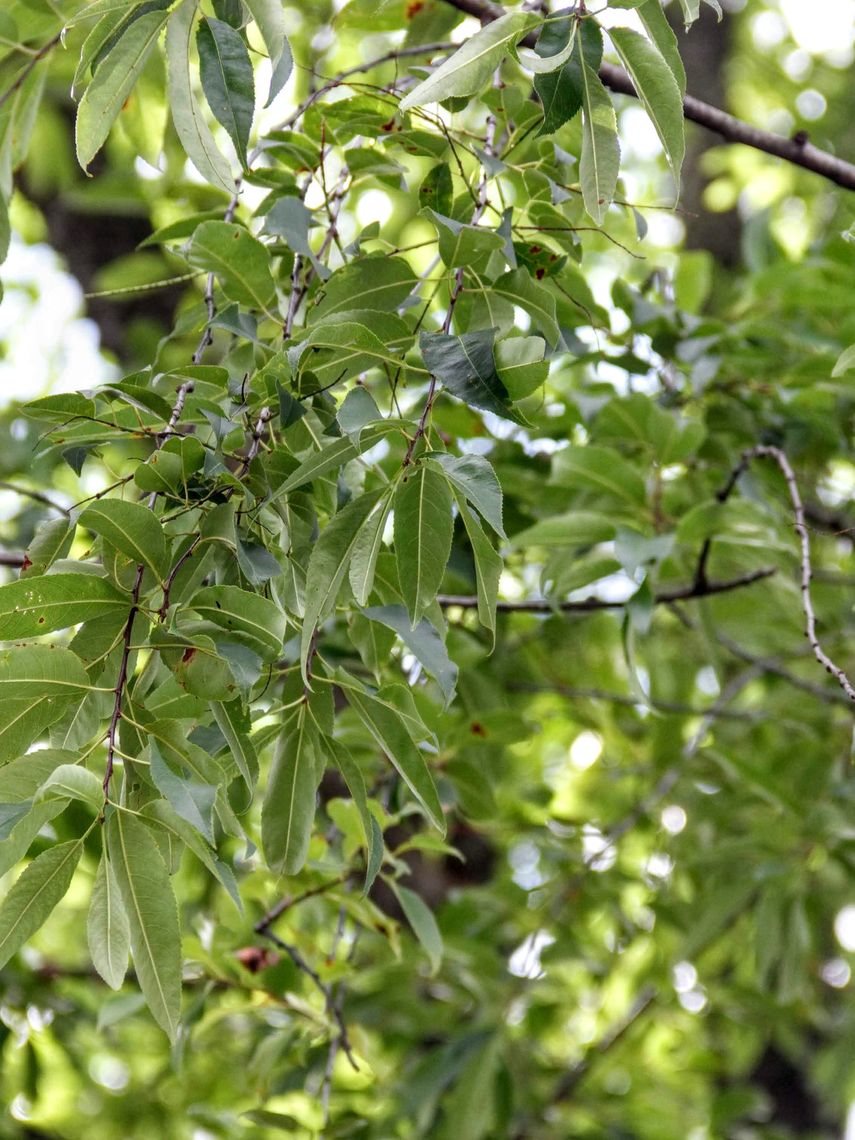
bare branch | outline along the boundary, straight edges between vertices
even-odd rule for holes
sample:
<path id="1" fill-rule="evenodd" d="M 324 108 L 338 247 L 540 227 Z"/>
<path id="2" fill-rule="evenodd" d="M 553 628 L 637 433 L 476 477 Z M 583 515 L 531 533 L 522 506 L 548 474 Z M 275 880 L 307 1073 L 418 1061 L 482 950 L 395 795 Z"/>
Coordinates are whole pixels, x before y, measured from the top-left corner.
<path id="1" fill-rule="evenodd" d="M 728 580 L 699 583 L 693 582 L 688 585 L 657 592 L 653 599 L 655 604 L 667 604 L 677 601 L 694 599 L 728 592 L 748 586 L 768 578 L 776 573 L 776 567 L 765 567 Z M 497 608 L 498 612 L 519 613 L 537 613 L 548 614 L 577 612 L 581 613 L 623 608 L 627 603 L 591 597 L 577 601 L 554 602 L 547 599 L 532 599 L 517 601 L 498 601 Z M 439 595 L 437 601 L 444 608 L 456 607 L 464 609 L 476 609 L 479 601 L 475 595 Z"/>

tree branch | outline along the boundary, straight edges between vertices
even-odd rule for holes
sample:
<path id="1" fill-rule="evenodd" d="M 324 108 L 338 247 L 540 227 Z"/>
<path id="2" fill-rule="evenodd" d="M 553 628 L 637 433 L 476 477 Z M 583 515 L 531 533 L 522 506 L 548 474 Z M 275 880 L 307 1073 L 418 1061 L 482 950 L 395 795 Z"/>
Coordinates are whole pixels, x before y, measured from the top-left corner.
<path id="1" fill-rule="evenodd" d="M 693 582 L 687 585 L 655 593 L 654 604 L 665 604 L 677 601 L 704 597 L 727 592 L 748 586 L 770 577 L 776 573 L 776 567 L 765 567 L 731 579 L 719 581 Z M 591 597 L 577 601 L 553 602 L 547 599 L 532 599 L 517 601 L 498 601 L 497 608 L 498 612 L 521 613 L 539 613 L 548 614 L 572 612 L 589 612 L 623 608 L 627 603 L 623 601 L 613 601 Z M 458 607 L 464 609 L 477 609 L 478 599 L 472 595 L 439 595 L 437 600 L 442 607 Z"/>
<path id="2" fill-rule="evenodd" d="M 855 166 L 813 146 L 800 135 L 790 139 L 754 127 L 721 110 L 687 94 L 683 101 L 684 117 L 723 137 L 728 143 L 740 143 L 811 171 L 848 190 L 855 190 Z M 492 0 L 445 0 L 452 6 L 486 24 L 504 15 L 504 9 Z M 625 71 L 609 63 L 603 63 L 598 73 L 604 84 L 617 93 L 637 97 L 634 85 Z M 532 32 L 521 41 L 524 45 L 534 47 L 538 33 Z"/>

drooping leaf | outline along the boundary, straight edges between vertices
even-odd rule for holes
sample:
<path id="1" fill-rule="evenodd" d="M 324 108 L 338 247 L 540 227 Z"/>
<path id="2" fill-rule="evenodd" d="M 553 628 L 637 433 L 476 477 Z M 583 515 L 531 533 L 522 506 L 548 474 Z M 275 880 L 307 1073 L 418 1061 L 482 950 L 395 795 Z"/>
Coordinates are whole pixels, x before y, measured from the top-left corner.
<path id="1" fill-rule="evenodd" d="M 234 181 L 228 161 L 219 149 L 204 116 L 203 110 L 193 90 L 190 67 L 190 48 L 194 20 L 199 4 L 198 0 L 183 0 L 170 14 L 166 37 L 167 87 L 171 115 L 180 141 L 188 157 L 206 181 L 231 194 L 234 190 Z"/>
<path id="2" fill-rule="evenodd" d="M 377 493 L 369 492 L 350 502 L 336 514 L 321 534 L 312 551 L 308 564 L 304 619 L 301 646 L 301 661 L 304 677 L 308 680 L 306 669 L 309 652 L 317 625 L 334 607 L 341 586 L 348 573 L 351 559 L 359 538 L 361 529 L 377 501 Z"/>
<path id="3" fill-rule="evenodd" d="M 243 166 L 247 166 L 247 147 L 253 119 L 255 98 L 253 69 L 244 40 L 230 25 L 218 19 L 203 17 L 199 22 L 196 39 L 200 65 L 200 75 L 205 96 L 215 116 L 230 136 Z"/>
<path id="4" fill-rule="evenodd" d="M 485 86 L 510 49 L 532 28 L 538 24 L 539 18 L 535 13 L 513 11 L 488 24 L 464 43 L 453 56 L 442 64 L 428 77 L 407 94 L 400 104 L 401 111 L 450 98 L 476 94 Z"/>
<path id="5" fill-rule="evenodd" d="M 398 771 L 434 825 L 444 835 L 446 828 L 442 808 L 430 770 L 423 755 L 413 742 L 408 728 L 399 711 L 389 703 L 357 686 L 347 686 L 346 691 L 348 702 L 354 709 L 371 735 Z"/>
<path id="6" fill-rule="evenodd" d="M 167 19 L 167 11 L 151 11 L 133 21 L 99 67 L 83 95 L 78 108 L 76 123 L 76 148 L 78 161 L 84 171 L 103 145 L 115 120 L 120 113 L 148 58 Z"/>
<path id="7" fill-rule="evenodd" d="M 416 627 L 428 606 L 433 602 L 439 590 L 449 557 L 453 534 L 452 497 L 447 478 L 438 469 L 427 463 L 420 463 L 405 474 L 398 484 L 394 500 L 394 535 L 396 559 L 401 590 L 406 603 L 412 627 Z"/>
<path id="8" fill-rule="evenodd" d="M 0 905 L 0 968 L 4 967 L 15 952 L 39 929 L 66 893 L 83 850 L 83 841 L 78 839 L 53 846 L 34 859 L 21 874 Z"/>
<path id="9" fill-rule="evenodd" d="M 34 802 L 56 798 L 77 800 L 87 804 L 98 813 L 103 809 L 105 797 L 101 781 L 93 772 L 79 765 L 69 763 L 61 765 L 54 769 L 42 784 L 34 797 Z"/>
<path id="10" fill-rule="evenodd" d="M 685 135 L 682 96 L 678 81 L 656 44 L 631 29 L 625 28 L 612 28 L 610 37 L 661 140 L 679 192 L 681 168 L 685 151 Z"/>
<path id="11" fill-rule="evenodd" d="M 394 631 L 431 676 L 435 677 L 448 703 L 453 699 L 459 670 L 449 657 L 447 649 L 437 630 L 427 619 L 422 618 L 415 627 L 411 626 L 407 612 L 401 605 L 371 606 L 362 611 L 367 618 L 381 623 Z"/>
<path id="12" fill-rule="evenodd" d="M 367 851 L 366 872 L 362 894 L 367 895 L 382 865 L 385 851 L 382 833 L 376 819 L 370 810 L 363 776 L 359 767 L 350 752 L 340 741 L 331 740 L 332 754 L 343 776 L 359 814 L 362 825 Z"/>
<path id="13" fill-rule="evenodd" d="M 140 987 L 153 1016 L 172 1042 L 176 1039 L 180 1020 L 181 998 L 181 944 L 177 905 L 168 873 L 150 829 L 134 816 L 120 809 L 111 812 L 106 824 L 107 848 L 129 924 L 131 952 Z"/>
<path id="14" fill-rule="evenodd" d="M 130 948 L 130 930 L 127 916 L 113 869 L 105 851 L 100 860 L 94 884 L 87 921 L 87 938 L 93 965 L 105 982 L 114 990 L 120 989 L 126 973 Z"/>
<path id="15" fill-rule="evenodd" d="M 615 112 L 609 94 L 594 70 L 586 61 L 581 70 L 583 120 L 582 147 L 580 162 L 580 177 L 584 204 L 587 211 L 596 224 L 601 224 L 613 199 L 619 170 L 620 156 Z"/>
<path id="16" fill-rule="evenodd" d="M 455 490 L 459 511 L 465 527 L 472 551 L 475 572 L 478 615 L 482 625 L 490 631 L 495 639 L 497 602 L 500 577 L 503 569 L 503 560 L 493 547 L 479 522 L 461 500 L 460 492 Z"/>
<path id="17" fill-rule="evenodd" d="M 228 743 L 233 757 L 244 780 L 248 787 L 253 787 L 258 776 L 259 766 L 255 749 L 243 725 L 240 702 L 235 701 L 227 703 L 212 702 L 211 706 L 216 722 Z"/>
<path id="18" fill-rule="evenodd" d="M 372 591 L 377 562 L 382 546 L 388 516 L 392 506 L 392 494 L 388 493 L 383 496 L 378 507 L 363 525 L 359 533 L 351 555 L 349 570 L 349 580 L 358 606 L 365 606 Z"/>
<path id="19" fill-rule="evenodd" d="M 642 0 L 637 9 L 638 14 L 650 39 L 655 43 L 671 70 L 677 83 L 681 96 L 684 97 L 686 92 L 686 74 L 680 54 L 676 35 L 659 0 Z"/>
<path id="20" fill-rule="evenodd" d="M 0 651 L 0 763 L 22 755 L 45 729 L 61 717 L 71 701 L 83 699 L 89 689 L 89 682 L 82 663 L 74 653 L 65 648 L 31 645 Z"/>
<path id="21" fill-rule="evenodd" d="M 212 815 L 217 789 L 211 785 L 175 772 L 164 759 L 155 738 L 151 737 L 148 742 L 149 771 L 154 785 L 171 805 L 177 814 L 203 835 L 209 844 L 213 844 Z"/>
<path id="22" fill-rule="evenodd" d="M 269 105 L 287 82 L 293 70 L 293 57 L 286 33 L 286 27 L 283 7 L 279 0 L 243 0 L 263 37 L 271 63 L 272 71 L 268 96 L 265 106 Z"/>
<path id="23" fill-rule="evenodd" d="M 396 893 L 408 922 L 430 961 L 432 975 L 436 974 L 442 962 L 444 950 L 442 937 L 434 915 L 422 898 L 408 887 L 396 886 Z"/>
<path id="24" fill-rule="evenodd" d="M 275 753 L 262 807 L 262 845 L 268 864 L 272 870 L 290 875 L 297 874 L 305 864 L 314 820 L 316 794 L 320 777 L 318 751 L 321 746 L 317 731 L 308 710 L 308 701 L 302 701 L 287 717 L 277 740 Z"/>

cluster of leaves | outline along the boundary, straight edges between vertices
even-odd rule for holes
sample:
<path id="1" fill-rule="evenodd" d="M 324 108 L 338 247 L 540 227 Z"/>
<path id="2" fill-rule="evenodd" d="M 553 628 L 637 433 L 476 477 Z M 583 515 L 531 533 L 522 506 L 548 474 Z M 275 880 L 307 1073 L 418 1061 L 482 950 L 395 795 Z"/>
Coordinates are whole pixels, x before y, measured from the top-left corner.
<path id="1" fill-rule="evenodd" d="M 295 1091 L 345 1090 L 334 1113 L 338 1134 L 545 1135 L 564 1111 L 573 1135 L 602 1135 L 603 1084 L 590 1106 L 568 1106 L 567 1065 L 586 1066 L 592 980 L 620 961 L 615 997 L 662 985 L 673 962 L 711 952 L 770 1006 L 801 1001 L 809 987 L 813 876 L 827 873 L 832 906 L 850 857 L 843 819 L 851 789 L 837 766 L 847 702 L 779 663 L 791 692 L 760 681 L 766 659 L 800 643 L 799 590 L 775 568 L 795 556 L 785 497 L 772 472 L 750 472 L 750 495 L 719 494 L 742 449 L 769 440 L 797 456 L 810 487 L 849 445 L 848 358 L 826 379 L 849 334 L 846 246 L 840 242 L 787 302 L 776 294 L 780 265 L 755 278 L 752 297 L 723 316 L 699 316 L 705 289 L 693 276 L 614 283 L 610 305 L 629 328 L 616 333 L 582 266 L 605 221 L 635 225 L 635 208 L 618 203 L 619 148 L 613 103 L 599 77 L 604 30 L 581 8 L 547 17 L 518 8 L 489 23 L 414 84 L 387 67 L 437 50 L 461 14 L 441 1 L 410 7 L 350 2 L 338 26 L 407 34 L 349 87 L 339 74 L 309 92 L 283 122 L 258 130 L 253 55 L 268 56 L 267 103 L 279 96 L 292 71 L 287 11 L 275 0 L 94 2 L 61 18 L 76 57 L 76 156 L 88 167 L 106 144 L 146 158 L 175 143 L 151 138 L 150 105 L 168 106 L 179 152 L 211 186 L 204 210 L 189 208 L 147 239 L 201 281 L 148 366 L 94 390 L 31 402 L 21 432 L 49 479 L 74 481 L 73 506 L 36 513 L 19 576 L 0 591 L 0 869 L 32 856 L 0 904 L 0 967 L 8 967 L 62 899 L 83 915 L 93 969 L 121 995 L 101 1007 L 102 1031 L 127 1032 L 143 1002 L 211 1096 L 194 1118 L 223 1137 L 323 1128 L 324 1110 Z M 621 26 L 607 33 L 660 138 L 676 181 L 683 156 L 682 65 L 658 0 L 634 5 L 646 34 Z M 11 50 L 3 62 L 12 82 L 0 112 L 6 197 L 36 119 L 46 71 L 38 51 Z M 680 803 L 705 823 L 672 849 L 685 877 L 662 895 L 650 855 L 662 841 L 649 815 L 691 764 L 696 768 Z M 488 886 L 444 897 L 441 929 L 415 871 L 477 856 L 479 842 L 504 863 Z M 607 813 L 593 784 L 569 778 L 566 745 L 582 732 L 612 755 Z M 16 0 L 0 28 L 9 43 L 58 43 L 55 8 Z M 712 1109 L 670 1074 L 673 1120 L 638 1134 L 683 1136 Z M 356 227 L 352 204 L 379 187 L 397 202 L 393 222 Z M 743 918 L 757 937 L 757 973 L 716 940 Z M 118 1128 L 164 1128 L 171 1094 L 131 1110 Z M 777 770 L 792 733 L 816 737 L 803 765 Z M 210 1088 L 251 1055 L 251 1094 Z M 722 686 L 715 705 L 699 705 L 698 671 L 713 662 Z M 656 1026 L 649 1049 L 679 1049 L 680 1024 Z M 749 819 L 755 873 L 735 876 Z M 536 966 L 517 962 L 509 989 L 506 959 L 525 938 Z M 441 1037 L 420 989 L 456 1020 Z M 734 1096 L 714 1110 L 734 1121 L 754 1106 Z M 566 993 L 579 1003 L 568 1056 Z M 826 861 L 797 865 L 806 843 L 821 848 Z M 822 330 L 803 326 L 809 289 Z M 614 717 L 597 704 L 599 686 L 617 699 Z M 545 939 L 546 980 L 531 992 Z M 621 373 L 619 385 L 597 378 L 598 364 Z M 499 583 L 525 596 L 515 614 Z M 610 879 L 614 843 L 631 834 Z M 95 494 L 81 482 L 96 469 L 104 477 Z M 748 646 L 725 640 L 750 623 Z M 572 729 L 557 709 L 575 697 Z M 533 1057 L 510 1046 L 537 1038 Z M 786 353 L 788 381 L 773 393 Z M 404 1056 L 406 1080 L 388 1080 Z M 182 973 L 195 991 L 182 1006 Z"/>

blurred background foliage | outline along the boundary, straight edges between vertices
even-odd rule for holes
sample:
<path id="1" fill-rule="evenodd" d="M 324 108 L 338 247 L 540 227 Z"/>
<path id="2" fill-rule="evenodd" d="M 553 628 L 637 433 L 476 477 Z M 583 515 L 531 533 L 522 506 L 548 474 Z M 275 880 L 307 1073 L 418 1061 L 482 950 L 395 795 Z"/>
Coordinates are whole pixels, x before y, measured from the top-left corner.
<path id="1" fill-rule="evenodd" d="M 87 891 L 73 891 L 31 947 L 2 972 L 2 1136 L 98 1140 L 329 1135 L 467 1140 L 501 1136 L 678 1140 L 840 1138 L 855 1095 L 855 844 L 851 706 L 814 663 L 803 638 L 792 518 L 776 471 L 752 468 L 713 557 L 717 577 L 773 565 L 779 572 L 759 587 L 651 611 L 627 651 L 619 613 L 501 615 L 495 653 L 460 615 L 448 645 L 461 670 L 458 702 L 446 713 L 423 699 L 422 713 L 446 741 L 440 763 L 463 806 L 449 838 L 464 858 L 443 855 L 400 824 L 413 887 L 434 909 L 446 949 L 436 976 L 390 901 L 388 930 L 363 931 L 350 957 L 335 951 L 338 908 L 352 904 L 342 886 L 308 898 L 289 912 L 288 931 L 326 981 L 346 980 L 345 1014 L 361 1072 L 336 1056 L 328 1124 L 321 1101 L 329 1055 L 311 987 L 290 963 L 252 954 L 253 931 L 194 864 L 182 864 L 189 1038 L 171 1054 L 130 983 L 114 997 L 88 971 L 79 938 Z M 621 100 L 622 198 L 602 233 L 586 233 L 578 273 L 591 293 L 577 316 L 578 358 L 553 372 L 531 438 L 497 438 L 489 451 L 503 484 L 508 535 L 503 596 L 520 597 L 556 580 L 555 595 L 625 597 L 631 546 L 657 530 L 696 545 L 706 537 L 704 511 L 745 446 L 780 444 L 798 469 L 812 529 L 816 604 L 828 652 L 852 664 L 853 373 L 831 374 L 855 334 L 854 197 L 808 172 L 691 129 L 685 191 L 676 212 L 658 143 L 637 105 Z M 26 491 L 40 488 L 63 505 L 100 489 L 129 455 L 110 447 L 79 476 L 52 451 L 33 460 L 40 428 L 21 415 L 16 402 L 43 392 L 89 387 L 153 360 L 184 361 L 188 339 L 162 339 L 201 298 L 200 280 L 121 292 L 186 274 L 185 263 L 162 246 L 138 247 L 156 228 L 226 205 L 226 196 L 189 178 L 153 76 L 129 129 L 114 131 L 89 180 L 75 164 L 70 89 L 82 32 L 74 28 L 50 58 L 46 91 L 12 202 L 13 239 L 1 311 L 0 546 L 22 551 L 49 507 Z M 720 24 L 710 8 L 681 40 L 690 91 L 767 130 L 807 131 L 816 145 L 855 157 L 851 100 L 855 5 L 847 0 L 731 2 Z M 695 470 L 673 483 L 664 464 L 653 531 L 626 530 L 624 555 L 604 573 L 546 519 L 580 510 L 609 514 L 615 502 L 562 476 L 549 457 L 564 442 L 608 444 L 619 430 L 597 414 L 615 395 L 635 391 L 682 410 L 707 431 Z M 384 52 L 399 40 L 403 3 L 319 3 L 285 6 L 297 72 L 264 121 L 281 120 L 317 80 Z M 380 171 L 356 183 L 341 219 L 344 239 L 378 219 L 389 242 L 409 246 L 428 234 L 411 191 Z M 694 563 L 664 547 L 635 553 L 657 565 L 663 587 L 690 579 Z M 40 16 L 47 40 L 64 15 L 49 0 L 12 0 L 5 8 Z M 442 408 L 442 430 L 467 435 L 470 412 L 459 405 Z M 300 890 L 326 883 L 322 834 Z M 267 906 L 270 883 L 247 870 L 244 896 Z M 462 543 L 448 581 L 462 592 L 472 587 Z M 434 39 L 474 29 L 451 12 Z M 331 787 L 324 806 L 340 827 L 346 815 Z M 579 140 L 568 126 L 560 144 L 574 154 Z M 76 835 L 72 810 L 56 826 Z M 390 80 L 389 65 L 365 82 Z"/>

